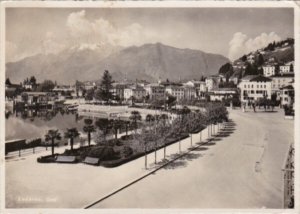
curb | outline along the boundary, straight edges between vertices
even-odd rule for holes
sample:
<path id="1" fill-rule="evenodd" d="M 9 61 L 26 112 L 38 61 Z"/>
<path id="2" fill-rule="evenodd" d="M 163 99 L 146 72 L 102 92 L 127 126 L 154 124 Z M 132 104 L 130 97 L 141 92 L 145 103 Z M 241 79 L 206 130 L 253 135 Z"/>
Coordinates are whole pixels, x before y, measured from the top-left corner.
<path id="1" fill-rule="evenodd" d="M 118 189 L 113 191 L 105 196 L 95 201 L 94 202 L 84 206 L 83 209 L 88 209 L 101 202 L 110 197 L 123 190 L 132 185 L 149 176 L 173 162 L 188 154 L 198 148 L 208 143 L 213 139 L 209 138 L 205 140 L 207 141 L 200 144 L 199 144 L 195 147 L 189 148 L 188 151 L 171 160 L 155 169 L 153 171 L 149 172 L 142 176 L 136 179 L 135 179 L 124 186 L 119 188 Z"/>

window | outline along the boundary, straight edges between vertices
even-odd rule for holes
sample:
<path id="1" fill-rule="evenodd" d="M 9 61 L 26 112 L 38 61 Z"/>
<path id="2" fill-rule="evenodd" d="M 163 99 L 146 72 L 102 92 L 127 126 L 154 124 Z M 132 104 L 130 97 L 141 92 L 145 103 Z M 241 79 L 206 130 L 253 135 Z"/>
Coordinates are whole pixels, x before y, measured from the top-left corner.
<path id="1" fill-rule="evenodd" d="M 266 88 L 266 85 L 264 85 L 264 88 Z"/>

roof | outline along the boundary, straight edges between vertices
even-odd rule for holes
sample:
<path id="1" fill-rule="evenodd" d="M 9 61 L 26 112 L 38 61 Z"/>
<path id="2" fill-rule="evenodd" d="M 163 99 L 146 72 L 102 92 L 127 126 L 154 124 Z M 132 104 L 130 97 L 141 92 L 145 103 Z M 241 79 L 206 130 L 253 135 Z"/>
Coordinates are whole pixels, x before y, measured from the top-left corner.
<path id="1" fill-rule="evenodd" d="M 250 81 L 251 82 L 267 82 L 271 81 L 271 79 L 263 76 L 261 75 L 248 75 L 244 77 L 243 76 L 242 80 Z"/>
<path id="2" fill-rule="evenodd" d="M 282 74 L 278 75 L 280 74 L 274 75 L 271 77 L 273 78 L 294 78 L 294 73 L 285 73 L 287 74 Z"/>
<path id="3" fill-rule="evenodd" d="M 294 87 L 292 85 L 288 85 L 286 86 L 285 86 L 279 89 L 281 89 L 294 90 Z"/>

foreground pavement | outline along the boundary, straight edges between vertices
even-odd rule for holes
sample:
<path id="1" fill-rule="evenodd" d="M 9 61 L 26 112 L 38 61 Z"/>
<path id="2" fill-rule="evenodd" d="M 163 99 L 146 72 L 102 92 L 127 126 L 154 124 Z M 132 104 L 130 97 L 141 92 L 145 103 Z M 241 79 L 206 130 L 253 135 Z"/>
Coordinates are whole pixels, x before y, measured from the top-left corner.
<path id="1" fill-rule="evenodd" d="M 282 186 L 282 175 L 281 168 L 288 150 L 289 143 L 293 142 L 293 121 L 283 119 L 283 110 L 277 109 L 278 112 L 271 113 L 259 112 L 258 113 L 248 112 L 244 113 L 239 110 L 234 110 L 230 112 L 230 117 L 234 122 L 227 127 L 224 137 L 218 137 L 210 143 L 191 153 L 184 158 L 177 161 L 167 167 L 144 179 L 138 183 L 109 198 L 94 206 L 94 208 L 282 208 L 283 193 Z"/>
<path id="2" fill-rule="evenodd" d="M 293 121 L 284 120 L 282 111 L 271 113 L 254 113 L 250 112 L 244 113 L 239 110 L 232 110 L 230 114 L 231 121 L 221 135 L 211 142 L 196 149 L 160 170 L 97 204 L 92 208 L 259 208 L 263 207 L 272 208 L 281 208 L 282 200 L 282 182 L 281 167 L 290 143 L 293 139 Z M 154 154 L 148 155 L 150 169 L 144 170 L 144 157 L 115 168 L 94 167 L 82 164 L 69 165 L 65 164 L 40 164 L 35 161 L 43 152 L 37 154 L 24 156 L 20 158 L 14 158 L 6 160 L 6 208 L 82 208 L 118 189 L 155 169 L 154 160 Z M 178 151 L 178 143 L 167 147 L 168 159 L 172 159 Z M 189 151 L 190 139 L 182 140 L 182 151 Z M 199 133 L 193 136 L 193 145 L 199 141 Z M 158 160 L 162 159 L 164 150 L 158 150 Z M 207 130 L 203 130 L 203 139 L 207 139 Z"/>

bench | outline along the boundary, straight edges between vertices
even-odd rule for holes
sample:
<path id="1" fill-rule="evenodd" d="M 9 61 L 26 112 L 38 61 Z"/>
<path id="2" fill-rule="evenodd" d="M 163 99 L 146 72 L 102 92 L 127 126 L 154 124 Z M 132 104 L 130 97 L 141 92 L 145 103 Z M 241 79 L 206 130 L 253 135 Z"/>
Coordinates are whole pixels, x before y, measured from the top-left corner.
<path id="1" fill-rule="evenodd" d="M 95 165 L 99 165 L 100 161 L 100 159 L 98 158 L 90 157 L 86 157 L 84 161 L 82 161 L 86 164 Z"/>
<path id="2" fill-rule="evenodd" d="M 56 162 L 61 163 L 74 163 L 78 162 L 76 160 L 76 156 L 69 156 L 59 155 L 58 157 L 57 155 Z"/>

